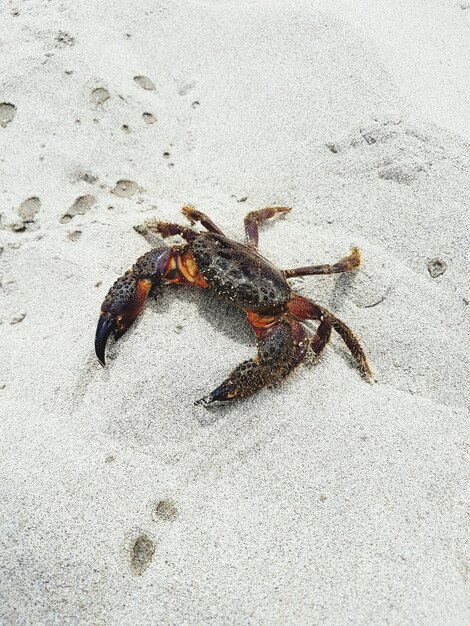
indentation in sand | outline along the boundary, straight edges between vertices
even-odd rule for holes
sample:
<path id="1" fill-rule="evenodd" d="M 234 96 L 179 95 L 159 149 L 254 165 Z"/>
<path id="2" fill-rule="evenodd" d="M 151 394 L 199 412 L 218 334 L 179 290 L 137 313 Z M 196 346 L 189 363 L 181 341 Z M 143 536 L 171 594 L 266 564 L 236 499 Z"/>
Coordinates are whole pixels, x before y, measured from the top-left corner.
<path id="1" fill-rule="evenodd" d="M 154 508 L 152 516 L 155 521 L 161 520 L 166 521 L 172 521 L 176 519 L 178 515 L 178 510 L 175 504 L 172 500 L 161 500 L 157 502 Z"/>
<path id="2" fill-rule="evenodd" d="M 0 104 L 0 126 L 4 128 L 13 120 L 16 115 L 17 110 L 15 105 L 8 103 L 4 102 Z"/>
<path id="3" fill-rule="evenodd" d="M 136 182 L 131 180 L 124 179 L 118 181 L 112 191 L 113 194 L 119 197 L 131 198 L 133 195 L 142 190 Z"/>
<path id="4" fill-rule="evenodd" d="M 148 112 L 144 112 L 142 115 L 143 119 L 146 124 L 152 124 L 156 122 L 158 120 L 157 119 L 152 113 Z"/>
<path id="5" fill-rule="evenodd" d="M 72 36 L 68 33 L 64 31 L 59 31 L 58 35 L 56 37 L 56 47 L 59 48 L 71 47 L 75 44 L 75 40 L 73 36 Z"/>
<path id="6" fill-rule="evenodd" d="M 60 223 L 68 223 L 71 219 L 77 215 L 82 215 L 86 213 L 92 206 L 96 204 L 96 197 L 92 195 L 84 195 L 77 198 L 69 209 L 60 220 Z"/>
<path id="7" fill-rule="evenodd" d="M 143 533 L 136 538 L 131 547 L 130 556 L 130 568 L 134 575 L 140 576 L 148 567 L 152 559 L 155 549 L 154 541 L 145 533 Z"/>
<path id="8" fill-rule="evenodd" d="M 87 172 L 79 172 L 77 175 L 77 180 L 80 180 L 89 184 L 94 184 L 98 181 L 98 177 Z"/>
<path id="9" fill-rule="evenodd" d="M 378 171 L 379 177 L 385 180 L 391 180 L 401 184 L 410 184 L 419 177 L 417 176 L 426 169 L 425 164 L 419 160 L 407 159 L 387 167 L 381 168 Z"/>
<path id="10" fill-rule="evenodd" d="M 435 258 L 428 262 L 428 271 L 432 278 L 436 278 L 440 276 L 446 272 L 447 268 L 447 264 L 442 259 Z"/>
<path id="11" fill-rule="evenodd" d="M 189 82 L 185 82 L 183 83 L 179 86 L 177 91 L 180 96 L 184 96 L 188 94 L 190 91 L 194 89 L 195 85 L 195 81 L 191 81 Z"/>
<path id="12" fill-rule="evenodd" d="M 152 80 L 146 76 L 140 75 L 134 77 L 134 81 L 137 85 L 143 89 L 153 91 L 157 88 L 156 87 Z"/>
<path id="13" fill-rule="evenodd" d="M 26 312 L 22 312 L 13 318 L 10 323 L 11 325 L 15 325 L 20 323 L 24 320 L 26 316 Z"/>
<path id="14" fill-rule="evenodd" d="M 71 241 L 75 242 L 76 241 L 81 237 L 82 233 L 82 231 L 78 230 L 71 232 L 67 235 L 67 238 Z"/>
<path id="15" fill-rule="evenodd" d="M 30 222 L 34 221 L 34 218 L 38 212 L 41 206 L 40 198 L 36 197 L 30 197 L 21 203 L 21 205 L 17 208 L 17 212 L 20 218 L 25 222 Z"/>
<path id="16" fill-rule="evenodd" d="M 111 97 L 109 91 L 102 87 L 98 87 L 91 92 L 91 101 L 95 107 L 101 106 Z"/>

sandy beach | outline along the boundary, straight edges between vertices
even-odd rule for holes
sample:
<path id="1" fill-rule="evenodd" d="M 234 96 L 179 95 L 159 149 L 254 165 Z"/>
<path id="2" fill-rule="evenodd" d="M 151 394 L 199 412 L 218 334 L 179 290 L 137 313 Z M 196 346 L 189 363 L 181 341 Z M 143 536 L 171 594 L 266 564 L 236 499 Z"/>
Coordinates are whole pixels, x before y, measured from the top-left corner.
<path id="1" fill-rule="evenodd" d="M 161 0 L 141 1 L 4 0 L 0 9 L 0 477 L 0 624 L 5 625 L 374 625 L 464 626 L 470 622 L 470 121 L 470 2 L 447 0 Z M 334 262 L 358 245 L 364 262 L 355 274 L 294 279 L 291 287 L 335 313 L 357 333 L 373 369 L 373 384 L 363 381 L 337 335 L 315 365 L 304 364 L 280 384 L 239 403 L 209 411 L 193 403 L 219 385 L 236 365 L 255 354 L 255 341 L 242 313 L 203 290 L 174 287 L 148 302 L 143 314 L 120 342 L 109 342 L 105 369 L 96 360 L 93 343 L 100 306 L 111 284 L 151 247 L 132 227 L 152 218 L 185 223 L 180 208 L 189 203 L 204 211 L 232 238 L 244 242 L 243 218 L 248 211 L 270 205 L 289 206 L 292 212 L 260 227 L 260 253 L 282 268 Z"/>

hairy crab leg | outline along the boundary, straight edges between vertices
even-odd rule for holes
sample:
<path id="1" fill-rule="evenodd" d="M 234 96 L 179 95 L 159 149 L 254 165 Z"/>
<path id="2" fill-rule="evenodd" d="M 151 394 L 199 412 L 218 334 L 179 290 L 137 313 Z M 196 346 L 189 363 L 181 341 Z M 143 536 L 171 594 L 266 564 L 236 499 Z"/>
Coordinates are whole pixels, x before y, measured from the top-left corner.
<path id="1" fill-rule="evenodd" d="M 262 222 L 275 216 L 276 214 L 290 212 L 291 209 L 287 207 L 267 207 L 265 208 L 250 212 L 244 218 L 245 231 L 248 245 L 256 249 L 258 245 L 258 225 Z"/>
<path id="2" fill-rule="evenodd" d="M 210 232 L 225 236 L 222 230 L 205 214 L 199 211 L 194 207 L 189 205 L 182 207 L 181 211 L 185 217 L 189 220 L 192 225 L 198 222 L 207 230 Z"/>
<path id="3" fill-rule="evenodd" d="M 259 332 L 257 341 L 258 353 L 255 358 L 245 361 L 236 368 L 223 383 L 208 395 L 194 403 L 206 407 L 227 403 L 245 398 L 265 387 L 276 383 L 289 374 L 304 358 L 308 345 L 308 340 L 305 332 L 301 325 L 295 320 L 283 319 Z"/>
<path id="4" fill-rule="evenodd" d="M 346 272 L 351 272 L 360 266 L 361 261 L 359 248 L 354 247 L 349 255 L 344 257 L 335 263 L 333 264 L 326 264 L 283 270 L 283 275 L 287 278 L 310 275 L 321 275 Z"/>
<path id="5" fill-rule="evenodd" d="M 350 351 L 359 368 L 362 375 L 366 380 L 370 382 L 372 374 L 365 354 L 359 342 L 349 327 L 330 312 L 312 301 L 299 295 L 294 295 L 288 304 L 289 313 L 295 318 L 299 320 L 318 320 L 321 322 L 326 322 L 321 332 L 324 338 L 318 337 L 321 326 L 321 323 L 317 331 L 317 335 L 312 342 L 312 346 L 317 355 L 319 354 L 318 349 L 322 348 L 326 345 L 325 336 L 329 339 L 328 325 L 332 328 L 339 334 Z M 315 342 L 319 346 L 315 351 Z"/>
<path id="6" fill-rule="evenodd" d="M 324 318 L 320 323 L 316 331 L 316 334 L 311 338 L 310 346 L 313 351 L 318 358 L 328 343 L 330 339 L 332 330 L 332 326 L 330 321 Z"/>
<path id="7" fill-rule="evenodd" d="M 142 224 L 134 227 L 134 230 L 145 237 L 149 232 L 159 234 L 161 237 L 166 238 L 176 235 L 180 235 L 185 241 L 190 242 L 194 240 L 197 236 L 196 232 L 189 228 L 175 223 L 170 223 L 153 219 L 149 219 Z"/>

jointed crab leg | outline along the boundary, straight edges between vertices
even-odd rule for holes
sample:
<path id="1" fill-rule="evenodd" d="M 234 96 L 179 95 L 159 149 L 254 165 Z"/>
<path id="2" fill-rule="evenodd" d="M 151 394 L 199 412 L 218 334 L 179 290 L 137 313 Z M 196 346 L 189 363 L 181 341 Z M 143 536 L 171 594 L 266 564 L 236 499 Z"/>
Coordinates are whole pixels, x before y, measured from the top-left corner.
<path id="1" fill-rule="evenodd" d="M 159 234 L 162 238 L 167 238 L 172 236 L 179 235 L 188 243 L 194 240 L 197 235 L 197 233 L 191 229 L 178 224 L 155 220 L 156 219 L 149 219 L 142 224 L 134 227 L 135 231 L 144 236 L 149 232 Z"/>
<path id="2" fill-rule="evenodd" d="M 224 234 L 220 228 L 214 224 L 214 222 L 205 214 L 199 211 L 190 205 L 182 207 L 181 211 L 185 217 L 189 220 L 191 224 L 198 222 L 205 228 L 210 232 L 212 232 L 224 236 Z"/>
<path id="3" fill-rule="evenodd" d="M 320 323 L 317 329 L 316 333 L 312 338 L 310 342 L 310 347 L 318 358 L 326 346 L 330 339 L 332 330 L 332 325 L 330 319 L 323 319 Z"/>
<path id="4" fill-rule="evenodd" d="M 246 215 L 244 220 L 246 237 L 249 246 L 256 249 L 258 245 L 258 224 L 266 220 L 275 216 L 276 214 L 289 212 L 291 209 L 287 207 L 269 207 L 250 212 Z"/>
<path id="5" fill-rule="evenodd" d="M 318 356 L 327 343 L 332 328 L 339 334 L 350 351 L 358 366 L 363 377 L 367 380 L 371 380 L 371 371 L 364 353 L 357 339 L 349 327 L 330 312 L 312 301 L 299 295 L 295 295 L 288 303 L 289 313 L 295 318 L 301 320 L 319 320 L 321 323 L 315 336 L 312 341 L 312 347 Z"/>
<path id="6" fill-rule="evenodd" d="M 335 263 L 333 264 L 327 264 L 297 268 L 293 269 L 283 270 L 283 275 L 287 278 L 310 275 L 318 275 L 338 273 L 346 272 L 350 272 L 359 267 L 361 261 L 360 256 L 360 252 L 358 248 L 354 247 L 349 255 L 344 257 Z"/>
<path id="7" fill-rule="evenodd" d="M 267 386 L 277 382 L 291 372 L 304 358 L 308 343 L 305 331 L 297 321 L 284 319 L 261 332 L 257 339 L 258 355 L 254 358 L 246 361 L 239 365 L 220 386 L 207 396 L 199 400 L 194 404 L 206 406 L 216 404 L 222 404 L 247 397 Z"/>

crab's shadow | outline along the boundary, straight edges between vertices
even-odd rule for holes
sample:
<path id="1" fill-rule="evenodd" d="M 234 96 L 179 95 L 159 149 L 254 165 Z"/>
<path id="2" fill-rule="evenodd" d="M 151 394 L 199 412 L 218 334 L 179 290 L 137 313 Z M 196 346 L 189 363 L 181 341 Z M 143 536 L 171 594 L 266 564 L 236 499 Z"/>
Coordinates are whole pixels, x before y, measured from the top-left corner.
<path id="1" fill-rule="evenodd" d="M 215 332 L 222 333 L 231 340 L 242 345 L 253 346 L 253 336 L 243 311 L 220 299 L 210 290 L 200 290 L 189 287 L 183 288 L 172 285 L 165 285 L 156 291 L 152 302 L 148 303 L 155 314 L 168 313 L 173 309 L 193 309 L 212 326 Z M 175 318 L 175 325 L 181 321 Z"/>

